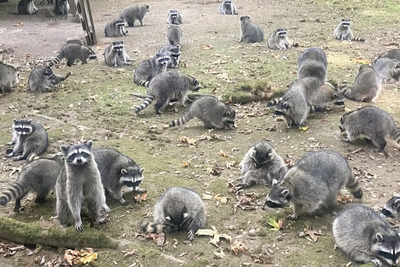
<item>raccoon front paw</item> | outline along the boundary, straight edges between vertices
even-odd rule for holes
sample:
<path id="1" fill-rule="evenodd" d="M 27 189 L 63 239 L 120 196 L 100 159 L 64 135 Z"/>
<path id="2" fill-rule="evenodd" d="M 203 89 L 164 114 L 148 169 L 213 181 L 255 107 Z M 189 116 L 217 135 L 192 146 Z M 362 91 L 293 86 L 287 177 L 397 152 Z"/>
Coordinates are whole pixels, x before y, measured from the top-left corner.
<path id="1" fill-rule="evenodd" d="M 11 149 L 7 149 L 6 152 L 6 157 L 13 157 L 14 155 L 13 150 Z"/>
<path id="2" fill-rule="evenodd" d="M 384 265 L 382 263 L 379 259 L 375 258 L 370 261 L 376 265 L 374 266 L 380 267 Z"/>
<path id="3" fill-rule="evenodd" d="M 83 232 L 84 228 L 82 224 L 83 223 L 77 223 L 76 225 L 75 223 L 75 228 L 77 232 Z"/>

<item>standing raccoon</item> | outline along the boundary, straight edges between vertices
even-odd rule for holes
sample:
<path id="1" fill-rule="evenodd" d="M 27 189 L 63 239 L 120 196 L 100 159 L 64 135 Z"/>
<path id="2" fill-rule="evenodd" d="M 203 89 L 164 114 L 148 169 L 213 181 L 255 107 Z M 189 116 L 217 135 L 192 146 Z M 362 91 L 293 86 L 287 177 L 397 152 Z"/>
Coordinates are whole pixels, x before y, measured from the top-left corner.
<path id="1" fill-rule="evenodd" d="M 19 76 L 17 69 L 13 66 L 4 63 L 0 61 L 0 92 L 4 94 L 5 93 L 12 91 L 12 90 L 17 84 L 19 80 L 18 78 Z"/>
<path id="2" fill-rule="evenodd" d="M 24 159 L 32 160 L 33 158 L 42 154 L 47 150 L 48 144 L 48 135 L 46 131 L 43 126 L 39 123 L 28 120 L 14 120 L 13 124 L 12 143 L 15 142 L 13 148 L 7 150 L 7 157 L 12 157 L 16 160 L 26 160 Z"/>
<path id="3" fill-rule="evenodd" d="M 352 142 L 360 138 L 368 138 L 378 150 L 388 155 L 385 149 L 387 143 L 394 139 L 396 147 L 400 148 L 400 128 L 397 127 L 391 115 L 385 111 L 375 106 L 365 106 L 356 110 L 345 113 L 341 118 L 339 127 L 341 132 L 344 137 L 346 142 Z"/>
<path id="4" fill-rule="evenodd" d="M 238 15 L 237 10 L 236 12 L 236 7 L 233 2 L 232 0 L 223 0 L 220 5 L 219 10 L 220 14 L 227 15 Z"/>
<path id="5" fill-rule="evenodd" d="M 400 197 L 399 195 L 395 195 L 385 203 L 384 207 L 381 211 L 381 212 L 384 216 L 397 219 L 397 220 L 400 219 Z"/>
<path id="6" fill-rule="evenodd" d="M 172 24 L 170 24 L 169 26 L 168 24 L 167 36 L 168 42 L 170 45 L 179 46 L 181 42 L 182 35 L 182 31 L 180 27 L 180 26 Z"/>
<path id="7" fill-rule="evenodd" d="M 318 152 L 309 152 L 290 169 L 288 171 L 281 182 L 273 183 L 272 188 L 266 199 L 265 206 L 272 208 L 282 208 L 288 205 L 291 200 L 294 204 L 294 218 L 303 215 L 322 215 L 328 213 L 336 207 L 337 203 L 337 196 L 343 186 L 346 186 L 352 193 L 355 198 L 362 198 L 362 191 L 358 183 L 353 177 L 351 168 L 346 160 L 339 153 L 332 151 L 320 151 Z"/>
<path id="8" fill-rule="evenodd" d="M 226 129 L 230 129 L 234 128 L 235 118 L 236 113 L 232 108 L 219 101 L 216 97 L 212 96 L 203 96 L 192 103 L 188 110 L 183 117 L 176 120 L 171 121 L 169 125 L 171 127 L 179 126 L 184 124 L 195 117 L 201 120 L 204 124 L 204 128 Z"/>
<path id="9" fill-rule="evenodd" d="M 63 16 L 67 18 L 70 7 L 68 1 L 69 0 L 55 0 L 54 13 L 57 15 Z"/>
<path id="10" fill-rule="evenodd" d="M 275 30 L 270 36 L 267 41 L 267 44 L 270 49 L 277 50 L 286 50 L 292 47 L 292 41 L 290 41 L 287 35 L 287 30 L 285 29 L 280 29 L 282 28 Z"/>
<path id="11" fill-rule="evenodd" d="M 264 41 L 264 33 L 261 28 L 257 25 L 252 23 L 249 16 L 242 16 L 240 17 L 241 27 L 241 37 L 239 42 L 249 43 L 253 43 L 260 42 Z"/>
<path id="12" fill-rule="evenodd" d="M 167 54 L 163 54 L 157 53 L 154 57 L 145 60 L 141 62 L 135 70 L 133 80 L 135 84 L 142 86 L 148 87 L 151 80 L 157 75 L 167 70 L 167 68 L 171 61 L 171 57 Z"/>
<path id="13" fill-rule="evenodd" d="M 307 48 L 299 57 L 297 63 L 298 66 L 297 73 L 299 79 L 306 77 L 314 77 L 319 79 L 322 85 L 324 84 L 327 78 L 327 58 L 325 53 L 322 49 L 318 48 Z"/>
<path id="14" fill-rule="evenodd" d="M 35 5 L 35 4 L 34 0 L 20 0 L 17 6 L 17 14 L 24 15 L 31 15 L 36 14 L 39 10 Z"/>
<path id="15" fill-rule="evenodd" d="M 140 105 L 135 108 L 135 112 L 138 113 L 143 110 L 152 103 L 154 99 L 156 100 L 155 107 L 156 114 L 160 114 L 164 110 L 171 100 L 178 100 L 184 107 L 186 99 L 186 96 L 189 91 L 198 91 L 200 88 L 199 82 L 193 77 L 174 71 L 168 71 L 161 73 L 152 79 L 149 85 L 148 93 L 144 100 L 143 104 Z"/>
<path id="16" fill-rule="evenodd" d="M 127 36 L 128 31 L 125 29 L 126 23 L 123 19 L 119 18 L 120 19 L 116 19 L 105 25 L 105 31 L 104 29 L 105 37 L 120 37 Z"/>
<path id="17" fill-rule="evenodd" d="M 59 175 L 57 179 L 56 186 L 57 203 L 56 207 L 58 219 L 63 226 L 68 226 L 74 223 L 75 229 L 80 232 L 84 231 L 81 218 L 81 209 L 84 201 L 87 201 L 89 215 L 92 221 L 94 220 L 98 223 L 105 223 L 106 215 L 110 210 L 106 203 L 104 188 L 101 179 L 100 173 L 92 151 L 92 141 L 80 144 L 68 146 L 60 146 L 64 157 L 64 167 Z"/>
<path id="18" fill-rule="evenodd" d="M 162 47 L 161 47 L 157 54 L 163 55 L 167 55 L 170 57 L 170 61 L 168 65 L 168 68 L 178 68 L 179 66 L 181 52 L 180 51 L 180 46 L 178 45 L 166 45 Z"/>
<path id="19" fill-rule="evenodd" d="M 143 19 L 146 13 L 150 11 L 150 6 L 146 4 L 147 5 L 134 6 L 128 7 L 123 10 L 120 16 L 122 18 L 128 23 L 129 27 L 134 27 L 134 23 L 136 19 L 137 20 L 140 22 L 141 26 L 143 26 Z"/>
<path id="20" fill-rule="evenodd" d="M 194 236 L 198 229 L 205 227 L 206 223 L 206 215 L 205 206 L 202 200 L 198 194 L 190 189 L 179 187 L 171 187 L 163 194 L 155 205 L 153 211 L 153 223 L 144 223 L 140 226 L 143 232 L 152 233 L 158 233 L 165 232 L 169 233 L 179 231 L 186 231 L 188 240 L 193 240 Z"/>
<path id="21" fill-rule="evenodd" d="M 49 62 L 48 66 L 51 67 L 55 65 L 60 63 L 64 58 L 67 60 L 67 66 L 71 66 L 74 64 L 75 60 L 79 59 L 82 63 L 82 64 L 86 64 L 88 59 L 95 59 L 97 58 L 95 52 L 91 49 L 89 48 L 76 43 L 66 43 L 61 49 L 56 57 Z"/>
<path id="22" fill-rule="evenodd" d="M 24 166 L 15 183 L 10 184 L 8 188 L 0 194 L 0 205 L 5 206 L 9 201 L 15 200 L 15 204 L 14 211 L 17 212 L 21 209 L 21 200 L 31 191 L 36 193 L 36 203 L 44 203 L 49 192 L 54 189 L 58 175 L 61 170 L 63 165 L 63 159 L 57 155 L 53 158 L 49 159 L 42 158 L 34 161 L 28 165 Z"/>
<path id="23" fill-rule="evenodd" d="M 284 161 L 277 153 L 274 149 L 271 144 L 265 141 L 261 141 L 252 146 L 245 155 L 239 165 L 241 171 L 240 184 L 235 188 L 240 189 L 252 186 L 252 185 L 261 184 L 266 185 L 271 187 L 273 180 L 281 181 L 285 175 L 288 169 Z"/>
<path id="24" fill-rule="evenodd" d="M 395 266 L 399 263 L 400 251 L 400 238 L 398 234 L 387 221 L 380 217 L 372 208 L 359 204 L 350 204 L 333 220 L 332 230 L 336 245 L 353 261 L 361 264 L 368 263 L 372 263 L 376 266 Z"/>
<path id="25" fill-rule="evenodd" d="M 176 10 L 174 9 L 172 9 L 168 11 L 168 15 L 167 22 L 168 24 L 172 24 L 179 25 L 183 23 L 182 15 Z"/>
<path id="26" fill-rule="evenodd" d="M 53 90 L 56 85 L 65 80 L 71 75 L 71 72 L 68 72 L 65 77 L 55 75 L 53 71 L 50 67 L 36 66 L 31 72 L 29 76 L 28 82 L 29 90 L 32 92 L 48 92 Z"/>
<path id="27" fill-rule="evenodd" d="M 123 41 L 113 41 L 112 44 L 106 47 L 104 53 L 105 64 L 111 67 L 121 67 L 125 65 L 129 65 L 131 60 L 128 55 L 126 51 L 124 46 Z"/>
<path id="28" fill-rule="evenodd" d="M 359 41 L 363 42 L 366 40 L 365 39 L 357 37 L 354 37 L 354 36 L 350 27 L 351 21 L 350 19 L 342 19 L 335 29 L 333 34 L 335 38 L 335 39 L 343 41 L 343 40 L 352 41 Z"/>

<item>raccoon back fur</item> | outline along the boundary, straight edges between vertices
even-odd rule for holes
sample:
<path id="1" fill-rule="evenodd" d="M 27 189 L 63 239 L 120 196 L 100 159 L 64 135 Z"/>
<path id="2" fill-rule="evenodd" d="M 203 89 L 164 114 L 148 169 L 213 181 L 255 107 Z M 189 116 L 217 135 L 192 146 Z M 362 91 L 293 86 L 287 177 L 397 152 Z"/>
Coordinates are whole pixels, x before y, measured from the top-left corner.
<path id="1" fill-rule="evenodd" d="M 372 66 L 373 68 L 382 80 L 384 82 L 395 82 L 399 81 L 400 77 L 400 61 L 395 60 L 387 57 L 383 57 L 375 61 Z"/>
<path id="2" fill-rule="evenodd" d="M 318 48 L 308 48 L 300 55 L 297 62 L 298 64 L 297 74 L 299 79 L 306 77 L 314 77 L 319 79 L 322 85 L 324 84 L 327 78 L 327 58 L 325 53 L 322 49 Z"/>
<path id="3" fill-rule="evenodd" d="M 82 64 L 86 64 L 88 59 L 96 59 L 96 55 L 94 51 L 93 50 L 89 48 L 76 43 L 66 43 L 61 49 L 56 57 L 49 62 L 48 66 L 51 67 L 55 65 L 60 63 L 64 58 L 67 60 L 67 66 L 71 67 L 73 63 L 74 65 L 75 60 L 79 59 L 82 63 Z"/>
<path id="4" fill-rule="evenodd" d="M 121 37 L 126 36 L 128 32 L 125 28 L 126 23 L 124 19 L 118 18 L 119 19 L 115 19 L 109 23 L 106 24 L 105 27 L 104 31 L 105 37 Z"/>
<path id="5" fill-rule="evenodd" d="M 134 24 L 137 19 L 140 23 L 142 27 L 143 25 L 143 19 L 146 13 L 150 11 L 150 6 L 146 4 L 146 5 L 131 6 L 124 9 L 121 14 L 120 17 L 122 18 L 128 23 L 129 27 L 134 27 Z"/>
<path id="6" fill-rule="evenodd" d="M 171 45 L 177 46 L 181 44 L 182 32 L 182 31 L 179 25 L 169 24 L 168 26 L 167 35 L 168 43 Z"/>
<path id="7" fill-rule="evenodd" d="M 383 58 L 387 58 L 398 61 L 400 62 L 400 49 L 391 49 L 378 56 L 374 61 L 374 64 L 378 59 Z"/>
<path id="8" fill-rule="evenodd" d="M 13 66 L 7 64 L 0 61 L 0 92 L 4 94 L 4 93 L 9 92 L 17 85 L 19 78 L 18 80 L 19 75 L 17 69 Z"/>
<path id="9" fill-rule="evenodd" d="M 148 87 L 151 80 L 157 75 L 162 72 L 166 71 L 169 63 L 171 62 L 171 57 L 169 56 L 170 55 L 157 53 L 154 57 L 145 60 L 141 62 L 135 70 L 133 80 L 135 84 L 142 86 Z"/>
<path id="10" fill-rule="evenodd" d="M 29 76 L 28 83 L 29 88 L 28 90 L 32 92 L 48 92 L 53 90 L 56 85 L 68 78 L 71 74 L 71 72 L 68 72 L 65 77 L 55 75 L 53 71 L 50 67 L 38 66 L 33 68 Z"/>
<path id="11" fill-rule="evenodd" d="M 250 17 L 248 16 L 242 16 L 240 17 L 241 27 L 241 35 L 240 42 L 249 43 L 253 43 L 260 42 L 264 41 L 264 33 L 261 28 L 257 25 L 251 22 Z"/>

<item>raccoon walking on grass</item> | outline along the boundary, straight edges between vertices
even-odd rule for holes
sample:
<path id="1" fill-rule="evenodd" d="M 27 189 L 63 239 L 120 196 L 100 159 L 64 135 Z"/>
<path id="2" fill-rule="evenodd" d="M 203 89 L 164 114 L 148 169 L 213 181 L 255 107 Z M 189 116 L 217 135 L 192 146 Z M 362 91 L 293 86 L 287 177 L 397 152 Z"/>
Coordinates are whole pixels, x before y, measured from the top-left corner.
<path id="1" fill-rule="evenodd" d="M 137 19 L 140 23 L 142 27 L 143 25 L 143 19 L 146 13 L 149 12 L 150 12 L 150 6 L 146 4 L 146 5 L 131 6 L 124 9 L 121 14 L 120 17 L 126 21 L 128 23 L 129 27 L 134 27 L 134 24 Z"/>
<path id="2" fill-rule="evenodd" d="M 64 57 L 67 61 L 67 66 L 71 67 L 78 58 L 82 63 L 83 64 L 87 64 L 87 61 L 91 59 L 95 59 L 97 58 L 95 53 L 91 48 L 75 43 L 66 43 L 60 50 L 55 58 L 51 59 L 48 64 L 49 68 L 55 65 L 60 64 Z"/>

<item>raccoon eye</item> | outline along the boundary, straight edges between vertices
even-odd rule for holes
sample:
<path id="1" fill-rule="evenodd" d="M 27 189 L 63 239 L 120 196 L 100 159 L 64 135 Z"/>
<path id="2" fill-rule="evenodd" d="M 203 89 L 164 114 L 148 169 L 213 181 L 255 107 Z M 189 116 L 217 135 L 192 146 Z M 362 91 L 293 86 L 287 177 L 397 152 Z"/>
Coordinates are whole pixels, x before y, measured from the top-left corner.
<path id="1" fill-rule="evenodd" d="M 289 109 L 289 104 L 286 102 L 285 101 L 282 105 L 283 107 L 287 109 L 288 107 Z"/>

